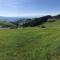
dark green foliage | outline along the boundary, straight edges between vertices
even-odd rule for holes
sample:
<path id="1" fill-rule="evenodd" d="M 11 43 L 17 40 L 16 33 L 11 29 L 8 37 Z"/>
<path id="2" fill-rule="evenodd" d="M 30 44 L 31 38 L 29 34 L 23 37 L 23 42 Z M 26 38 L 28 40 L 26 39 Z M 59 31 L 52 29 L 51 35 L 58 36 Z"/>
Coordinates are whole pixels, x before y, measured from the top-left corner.
<path id="1" fill-rule="evenodd" d="M 60 17 L 60 15 L 52 16 L 48 15 L 46 16 L 42 16 L 44 17 L 30 19 L 26 19 L 25 23 L 22 24 L 23 27 L 29 27 L 27 26 L 31 27 L 41 25 L 46 22 L 55 22 L 57 18 L 58 20 Z"/>
<path id="2" fill-rule="evenodd" d="M 52 16 L 57 19 L 60 19 L 60 14 L 59 14 L 55 16 Z"/>
<path id="3" fill-rule="evenodd" d="M 41 27 L 42 28 L 46 28 L 43 24 Z"/>
<path id="4" fill-rule="evenodd" d="M 27 27 L 28 26 L 36 26 L 40 25 L 45 22 L 47 22 L 48 19 L 53 17 L 49 15 L 48 16 L 44 16 L 39 18 L 35 18 L 30 21 L 30 22 L 24 24 L 22 25 Z"/>

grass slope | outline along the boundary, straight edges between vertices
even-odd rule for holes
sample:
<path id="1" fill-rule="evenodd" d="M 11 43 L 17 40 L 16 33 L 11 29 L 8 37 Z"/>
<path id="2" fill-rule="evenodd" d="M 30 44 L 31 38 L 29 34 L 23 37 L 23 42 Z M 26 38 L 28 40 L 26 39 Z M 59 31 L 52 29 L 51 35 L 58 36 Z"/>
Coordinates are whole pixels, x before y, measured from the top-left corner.
<path id="1" fill-rule="evenodd" d="M 52 28 L 50 28 L 48 26 L 52 26 L 47 23 L 45 24 L 48 28 L 44 28 L 34 27 L 30 28 L 18 29 L 6 30 L 8 29 L 4 30 L 0 30 L 0 60 L 60 60 L 60 27 L 56 28 L 58 27 Z M 57 26 L 55 25 L 60 26 L 60 24 L 57 24 L 60 22 L 54 22 L 53 25 L 55 26 Z"/>

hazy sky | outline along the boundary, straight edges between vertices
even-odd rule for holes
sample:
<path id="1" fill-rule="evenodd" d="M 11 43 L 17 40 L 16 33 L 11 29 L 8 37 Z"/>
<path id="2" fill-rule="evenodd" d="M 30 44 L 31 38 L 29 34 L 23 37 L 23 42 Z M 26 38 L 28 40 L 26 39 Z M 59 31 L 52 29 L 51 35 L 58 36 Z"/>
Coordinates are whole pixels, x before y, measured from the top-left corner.
<path id="1" fill-rule="evenodd" d="M 0 16 L 40 16 L 50 14 L 54 15 L 55 14 L 59 14 L 60 12 L 60 0 L 0 0 Z"/>

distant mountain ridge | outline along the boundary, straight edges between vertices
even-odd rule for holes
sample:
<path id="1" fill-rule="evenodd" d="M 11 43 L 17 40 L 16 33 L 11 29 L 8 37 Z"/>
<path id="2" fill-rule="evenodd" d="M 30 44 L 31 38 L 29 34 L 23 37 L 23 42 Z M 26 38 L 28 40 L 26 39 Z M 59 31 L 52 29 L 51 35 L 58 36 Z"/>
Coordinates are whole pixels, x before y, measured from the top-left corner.
<path id="1" fill-rule="evenodd" d="M 8 21 L 8 22 L 15 22 L 16 20 L 27 20 L 27 19 L 32 19 L 33 17 L 5 17 L 5 16 L 0 16 L 0 21 Z M 54 18 L 60 18 L 60 14 L 57 15 L 55 16 L 52 16 L 52 17 L 54 17 Z M 41 18 L 41 17 L 35 17 L 35 18 Z M 51 16 L 51 15 L 50 15 Z M 42 16 L 43 17 L 43 16 Z"/>
<path id="2" fill-rule="evenodd" d="M 8 17 L 0 16 L 0 20 L 3 21 L 15 21 L 20 18 L 18 17 Z"/>

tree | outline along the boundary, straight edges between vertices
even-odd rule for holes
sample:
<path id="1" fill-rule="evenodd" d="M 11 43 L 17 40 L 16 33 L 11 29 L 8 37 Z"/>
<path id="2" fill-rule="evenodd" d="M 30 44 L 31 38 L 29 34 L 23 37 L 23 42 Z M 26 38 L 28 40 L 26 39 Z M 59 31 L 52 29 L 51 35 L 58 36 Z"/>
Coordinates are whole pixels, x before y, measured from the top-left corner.
<path id="1" fill-rule="evenodd" d="M 49 18 L 52 18 L 52 16 L 48 15 L 46 16 L 45 16 L 38 18 L 34 18 L 30 21 L 27 23 L 26 23 L 22 25 L 26 27 L 29 26 L 37 26 L 43 24 L 45 21 L 46 23 Z"/>

